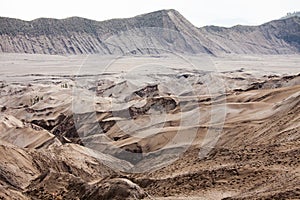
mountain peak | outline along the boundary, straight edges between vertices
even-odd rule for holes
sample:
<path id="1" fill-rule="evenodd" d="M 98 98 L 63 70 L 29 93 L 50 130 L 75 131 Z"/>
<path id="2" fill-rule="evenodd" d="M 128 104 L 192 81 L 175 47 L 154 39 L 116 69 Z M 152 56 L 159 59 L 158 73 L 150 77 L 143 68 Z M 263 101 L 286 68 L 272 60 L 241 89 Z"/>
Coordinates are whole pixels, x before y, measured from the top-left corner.
<path id="1" fill-rule="evenodd" d="M 167 14 L 172 13 L 180 13 L 176 10 L 174 9 L 161 9 L 163 10 L 159 10 L 151 12 L 138 15 L 136 17 L 142 16 L 153 15 Z"/>

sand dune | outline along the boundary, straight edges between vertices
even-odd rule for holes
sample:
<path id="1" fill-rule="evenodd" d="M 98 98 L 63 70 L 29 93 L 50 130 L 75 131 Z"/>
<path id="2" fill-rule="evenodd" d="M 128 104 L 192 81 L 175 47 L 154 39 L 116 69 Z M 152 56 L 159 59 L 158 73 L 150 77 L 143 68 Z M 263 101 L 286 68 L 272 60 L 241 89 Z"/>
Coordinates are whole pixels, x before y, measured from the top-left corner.
<path id="1" fill-rule="evenodd" d="M 192 69 L 167 57 L 161 59 L 162 66 L 171 66 L 159 71 L 152 71 L 132 69 L 133 63 L 137 61 L 158 62 L 157 58 L 147 57 L 137 57 L 120 60 L 114 64 L 124 66 L 123 70 L 98 73 L 95 67 L 94 75 L 81 71 L 77 76 L 71 75 L 80 58 L 67 57 L 60 60 L 61 64 L 72 63 L 60 73 L 44 68 L 40 70 L 32 68 L 29 73 L 16 76 L 11 72 L 1 71 L 0 104 L 0 197 L 7 198 L 13 197 L 21 199 L 69 199 L 76 196 L 80 199 L 124 199 L 128 198 L 163 199 L 235 199 L 272 198 L 279 199 L 298 198 L 300 181 L 299 173 L 300 87 L 299 66 L 294 61 L 300 58 L 288 59 L 282 66 L 291 65 L 291 71 L 281 72 L 280 63 L 275 67 L 271 66 L 260 70 L 260 62 L 248 57 L 240 58 L 249 61 L 243 68 L 232 59 L 226 58 L 214 58 L 215 66 L 223 59 L 224 63 L 222 70 Z M 20 56 L 20 64 L 10 66 L 16 75 L 22 63 Z M 266 57 L 257 57 L 267 63 L 271 59 Z M 45 57 L 51 67 L 51 57 Z M 28 68 L 31 62 L 27 60 Z M 45 60 L 38 61 L 45 64 Z"/>

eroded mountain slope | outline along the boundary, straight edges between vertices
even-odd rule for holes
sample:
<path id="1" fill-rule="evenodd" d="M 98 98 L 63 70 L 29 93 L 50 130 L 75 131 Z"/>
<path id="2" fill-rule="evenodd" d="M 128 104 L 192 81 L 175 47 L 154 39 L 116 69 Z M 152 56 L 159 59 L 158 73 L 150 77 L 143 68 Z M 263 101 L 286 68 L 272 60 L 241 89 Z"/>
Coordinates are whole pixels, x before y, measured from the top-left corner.
<path id="1" fill-rule="evenodd" d="M 73 17 L 62 20 L 41 18 L 31 21 L 23 21 L 18 19 L 4 18 L 0 18 L 0 52 L 42 54 L 87 54 L 91 53 L 121 55 L 124 54 L 159 54 L 168 52 L 187 53 L 194 53 L 192 54 L 204 53 L 218 55 L 226 53 L 249 54 L 289 54 L 299 53 L 299 34 L 300 26 L 299 17 L 295 16 L 290 18 L 277 20 L 258 26 L 235 26 L 231 28 L 227 28 L 212 26 L 197 28 L 188 21 L 178 12 L 174 10 L 162 10 L 126 19 L 114 19 L 101 22 L 91 20 L 77 17 Z"/>

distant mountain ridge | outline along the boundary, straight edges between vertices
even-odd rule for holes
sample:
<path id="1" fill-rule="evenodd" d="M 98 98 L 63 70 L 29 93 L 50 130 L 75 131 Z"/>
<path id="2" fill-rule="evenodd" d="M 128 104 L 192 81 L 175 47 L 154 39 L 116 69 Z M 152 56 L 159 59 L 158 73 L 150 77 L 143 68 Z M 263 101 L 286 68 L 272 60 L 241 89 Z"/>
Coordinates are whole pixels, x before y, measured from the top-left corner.
<path id="1" fill-rule="evenodd" d="M 55 19 L 41 18 L 30 21 L 0 17 L 0 52 L 16 53 L 59 54 L 114 54 L 134 53 L 143 54 L 162 53 L 164 50 L 169 51 L 189 53 L 205 53 L 217 55 L 225 53 L 248 54 L 291 54 L 300 53 L 300 18 L 296 16 L 269 22 L 259 26 L 235 26 L 231 28 L 212 26 L 197 28 L 187 20 L 176 10 L 161 10 L 154 12 L 136 16 L 132 18 L 118 19 L 113 19 L 100 22 L 78 17 L 74 17 L 63 19 Z"/>

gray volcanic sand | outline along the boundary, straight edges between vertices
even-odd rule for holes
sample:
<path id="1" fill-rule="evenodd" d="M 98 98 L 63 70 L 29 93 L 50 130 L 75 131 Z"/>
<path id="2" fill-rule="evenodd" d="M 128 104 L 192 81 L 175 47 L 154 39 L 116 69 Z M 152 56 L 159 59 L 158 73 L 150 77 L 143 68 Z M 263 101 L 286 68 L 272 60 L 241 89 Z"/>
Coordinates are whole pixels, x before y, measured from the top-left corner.
<path id="1" fill-rule="evenodd" d="M 0 174 L 0 197 L 26 199 L 72 199 L 76 196 L 80 199 L 124 199 L 128 198 L 163 199 L 241 199 L 266 198 L 284 199 L 300 197 L 300 167 L 299 163 L 300 121 L 300 59 L 299 55 L 262 56 L 254 55 L 226 55 L 218 57 L 175 55 L 121 57 L 92 55 L 70 56 L 28 55 L 20 54 L 0 54 L 0 151 L 1 155 Z"/>

